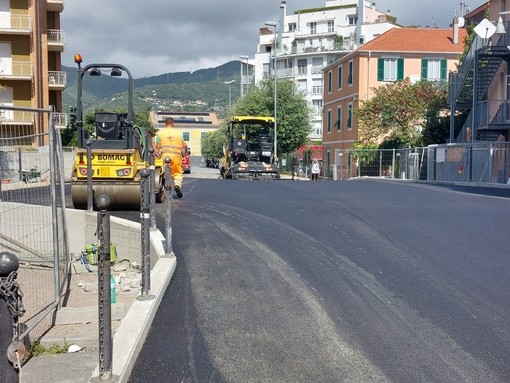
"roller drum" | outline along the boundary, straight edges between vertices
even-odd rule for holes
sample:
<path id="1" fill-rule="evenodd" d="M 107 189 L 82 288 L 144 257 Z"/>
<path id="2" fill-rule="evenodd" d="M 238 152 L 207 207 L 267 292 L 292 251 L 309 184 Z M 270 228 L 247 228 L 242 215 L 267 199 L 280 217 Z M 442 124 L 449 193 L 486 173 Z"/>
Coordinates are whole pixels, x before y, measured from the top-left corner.
<path id="1" fill-rule="evenodd" d="M 122 209 L 133 210 L 140 210 L 141 198 L 141 189 L 139 183 L 113 182 L 94 182 L 92 187 L 93 191 L 93 200 L 95 203 L 95 198 L 100 195 L 104 194 L 109 196 L 111 200 L 110 210 L 118 210 Z M 73 205 L 76 209 L 87 209 L 87 186 L 86 182 L 73 182 L 71 188 L 71 193 Z M 95 205 L 93 209 L 97 209 Z"/>

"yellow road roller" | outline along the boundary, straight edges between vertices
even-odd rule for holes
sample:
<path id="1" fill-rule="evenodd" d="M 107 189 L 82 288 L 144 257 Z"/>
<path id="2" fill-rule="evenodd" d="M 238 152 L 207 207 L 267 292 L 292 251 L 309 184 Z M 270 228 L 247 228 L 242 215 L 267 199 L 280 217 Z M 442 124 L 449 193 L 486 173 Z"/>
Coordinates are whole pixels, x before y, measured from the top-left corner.
<path id="1" fill-rule="evenodd" d="M 151 136 L 146 129 L 135 125 L 132 103 L 133 81 L 131 74 L 127 68 L 118 64 L 91 64 L 81 68 L 81 55 L 75 55 L 75 61 L 78 65 L 78 90 L 76 114 L 76 122 L 78 134 L 78 147 L 75 151 L 75 155 L 72 170 L 72 179 L 71 192 L 73 205 L 77 209 L 84 209 L 88 208 L 89 194 L 91 192 L 93 204 L 97 196 L 104 194 L 109 196 L 111 200 L 110 209 L 118 209 L 139 210 L 141 205 L 141 170 L 149 167 L 149 150 L 153 145 Z M 83 85 L 83 79 L 87 73 L 92 76 L 96 76 L 108 71 L 113 76 L 121 76 L 125 73 L 128 77 L 128 100 L 127 113 L 108 112 L 104 111 L 96 112 L 94 118 L 94 128 L 92 132 L 84 128 L 82 97 Z M 165 198 L 164 177 L 163 164 L 161 159 L 155 159 L 155 186 L 156 202 L 163 202 Z M 87 179 L 90 171 L 91 177 L 91 182 Z M 87 160 L 90 154 L 90 166 Z"/>

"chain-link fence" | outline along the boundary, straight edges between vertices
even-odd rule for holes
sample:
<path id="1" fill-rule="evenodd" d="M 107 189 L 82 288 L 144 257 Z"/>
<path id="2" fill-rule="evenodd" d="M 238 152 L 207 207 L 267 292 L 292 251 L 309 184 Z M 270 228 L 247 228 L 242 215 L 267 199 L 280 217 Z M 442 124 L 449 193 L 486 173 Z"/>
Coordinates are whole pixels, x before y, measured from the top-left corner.
<path id="1" fill-rule="evenodd" d="M 330 166 L 329 172 L 324 176 L 337 180 L 349 179 L 356 177 L 379 177 L 409 179 L 417 180 L 420 179 L 426 179 L 427 171 L 427 148 L 415 148 L 413 149 L 377 149 L 371 150 L 367 149 L 363 150 L 352 149 L 342 150 L 335 150 L 335 156 L 336 162 Z"/>
<path id="2" fill-rule="evenodd" d="M 51 326 L 52 314 L 58 306 L 67 281 L 69 258 L 65 210 L 64 168 L 60 135 L 54 128 L 52 110 L 0 106 L 0 251 L 16 255 L 20 262 L 18 273 L 18 280 L 23 296 L 23 304 L 26 311 L 21 320 L 26 326 L 21 338 L 30 333 L 32 339 L 37 339 Z"/>
<path id="3" fill-rule="evenodd" d="M 325 177 L 337 180 L 341 180 L 359 177 L 378 177 L 417 180 L 484 183 L 491 184 L 505 184 L 509 182 L 510 176 L 510 142 L 488 142 L 475 141 L 467 143 L 455 144 L 431 145 L 425 148 L 360 150 L 356 149 L 335 150 L 335 161 L 331 164 Z"/>

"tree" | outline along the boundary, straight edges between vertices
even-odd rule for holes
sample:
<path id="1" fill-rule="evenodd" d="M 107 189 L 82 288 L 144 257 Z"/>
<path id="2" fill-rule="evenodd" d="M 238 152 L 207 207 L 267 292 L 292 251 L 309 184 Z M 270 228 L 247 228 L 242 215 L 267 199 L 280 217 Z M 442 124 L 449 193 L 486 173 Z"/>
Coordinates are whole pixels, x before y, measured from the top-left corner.
<path id="1" fill-rule="evenodd" d="M 432 129 L 449 131 L 448 112 L 446 101 L 447 97 L 447 90 L 445 85 L 441 83 L 422 81 L 412 84 L 408 78 L 404 80 L 374 89 L 374 97 L 361 103 L 360 107 L 353 112 L 358 124 L 358 139 L 355 146 L 362 148 L 393 148 L 419 146 L 423 145 L 423 132 Z M 443 115 L 443 120 L 439 119 Z"/>
<path id="2" fill-rule="evenodd" d="M 202 137 L 201 144 L 201 152 L 203 157 L 210 160 L 214 160 L 223 157 L 223 148 L 227 141 L 227 137 L 226 126 L 222 126 L 220 129 L 213 131 L 209 132 Z"/>
<path id="3" fill-rule="evenodd" d="M 76 107 L 70 107 L 69 122 L 65 129 L 61 130 L 61 135 L 62 145 L 65 147 L 73 147 L 77 146 L 77 139 L 76 116 Z"/>
<path id="4" fill-rule="evenodd" d="M 279 80 L 277 84 L 277 152 L 281 154 L 290 153 L 306 143 L 310 132 L 310 120 L 311 112 L 307 101 L 304 94 L 298 90 L 294 82 L 287 80 Z M 257 86 L 253 87 L 240 99 L 233 106 L 232 111 L 233 115 L 274 116 L 274 81 L 271 79 L 267 79 L 260 82 Z"/>

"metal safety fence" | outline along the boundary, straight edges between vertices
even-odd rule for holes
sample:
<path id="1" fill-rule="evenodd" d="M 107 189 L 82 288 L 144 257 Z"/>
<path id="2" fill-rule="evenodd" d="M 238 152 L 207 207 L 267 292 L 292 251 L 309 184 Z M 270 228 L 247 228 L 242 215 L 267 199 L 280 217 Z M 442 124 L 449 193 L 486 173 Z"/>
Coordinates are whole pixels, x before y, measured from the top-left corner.
<path id="1" fill-rule="evenodd" d="M 427 148 L 415 148 L 411 149 L 356 149 L 336 150 L 335 155 L 336 162 L 330 166 L 329 172 L 324 176 L 337 180 L 348 179 L 358 177 L 379 177 L 409 179 L 417 180 L 420 179 L 426 179 L 427 161 Z"/>
<path id="2" fill-rule="evenodd" d="M 510 184 L 510 142 L 496 142 L 473 141 L 465 143 L 458 143 L 435 145 L 431 145 L 427 147 L 403 149 L 357 149 L 335 150 L 334 160 L 325 173 L 325 177 L 336 180 L 342 180 L 363 177 L 376 177 L 411 180 L 417 180 L 495 184 Z"/>
<path id="3" fill-rule="evenodd" d="M 0 252 L 14 254 L 19 260 L 17 278 L 23 297 L 24 314 L 20 320 L 24 325 L 19 338 L 24 339 L 29 333 L 31 339 L 38 339 L 51 327 L 52 317 L 60 302 L 67 280 L 70 262 L 66 226 L 64 167 L 62 148 L 59 131 L 55 129 L 53 111 L 48 109 L 21 108 L 0 106 Z M 20 121 L 14 117 L 22 115 L 28 117 Z"/>
<path id="4" fill-rule="evenodd" d="M 433 145 L 428 147 L 428 154 L 429 167 L 427 179 L 438 181 L 448 181 L 478 183 L 489 184 L 508 184 L 510 181 L 510 143 L 497 141 L 472 141 L 470 142 L 455 144 Z"/>

